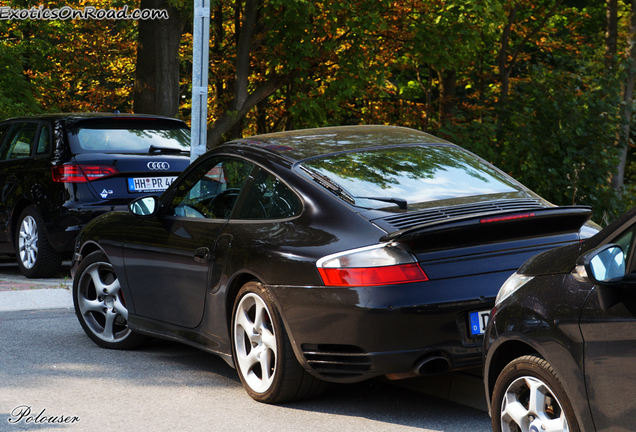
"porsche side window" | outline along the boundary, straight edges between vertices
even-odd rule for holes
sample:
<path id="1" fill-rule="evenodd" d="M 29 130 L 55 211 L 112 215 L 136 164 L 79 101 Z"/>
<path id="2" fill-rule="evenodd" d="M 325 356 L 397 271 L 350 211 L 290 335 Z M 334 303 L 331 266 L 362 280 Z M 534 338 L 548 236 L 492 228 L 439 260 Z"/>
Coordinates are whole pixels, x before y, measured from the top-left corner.
<path id="1" fill-rule="evenodd" d="M 264 170 L 260 170 L 256 176 L 248 192 L 237 219 L 259 220 L 268 219 L 280 219 L 292 217 L 300 214 L 302 207 L 300 200 L 284 183 L 271 174 Z"/>
<path id="2" fill-rule="evenodd" d="M 23 123 L 12 130 L 3 146 L 1 158 L 3 160 L 30 157 L 38 127 L 38 123 Z"/>
<path id="3" fill-rule="evenodd" d="M 230 216 L 240 192 L 253 168 L 253 164 L 241 160 L 226 158 L 214 158 L 199 166 L 199 168 L 189 174 L 180 184 L 170 206 L 174 215 L 182 217 L 217 219 L 226 219 Z"/>

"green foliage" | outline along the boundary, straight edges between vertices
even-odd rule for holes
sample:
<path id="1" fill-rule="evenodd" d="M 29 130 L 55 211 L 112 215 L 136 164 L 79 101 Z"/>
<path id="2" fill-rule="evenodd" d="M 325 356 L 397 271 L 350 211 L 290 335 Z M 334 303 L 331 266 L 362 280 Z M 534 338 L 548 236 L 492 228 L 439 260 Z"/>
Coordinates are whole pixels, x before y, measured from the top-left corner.
<path id="1" fill-rule="evenodd" d="M 484 121 L 450 127 L 444 131 L 462 145 L 481 155 L 542 196 L 557 205 L 591 205 L 594 210 L 594 219 L 599 222 L 612 220 L 633 205 L 628 196 L 611 189 L 609 180 L 618 162 L 618 149 L 614 146 L 620 101 L 620 84 L 617 78 L 607 76 L 588 63 L 577 68 L 554 69 L 538 65 L 533 67 L 526 81 L 517 83 L 504 112 L 490 112 Z"/>
<path id="2" fill-rule="evenodd" d="M 12 20 L 0 21 L 0 85 L 0 117 L 58 111 L 109 111 L 116 107 L 123 111 L 130 107 L 132 100 L 131 94 L 134 66 L 136 22 L 130 21 L 68 19 L 70 20 Z M 95 0 L 89 4 L 100 9 L 120 8 L 126 4 L 130 11 L 140 5 L 128 0 Z M 88 5 L 84 0 L 67 0 L 66 2 L 46 1 L 41 2 L 43 8 L 59 8 L 63 6 L 80 9 Z M 16 2 L 12 7 L 31 8 L 33 2 Z"/>
<path id="3" fill-rule="evenodd" d="M 610 220 L 631 205 L 636 187 L 636 153 L 631 149 L 624 190 L 612 191 L 608 180 L 616 164 L 616 136 L 623 78 L 604 68 L 605 3 L 591 0 L 514 0 L 413 0 L 406 2 L 383 0 L 260 0 L 250 55 L 249 94 L 276 78 L 285 83 L 238 121 L 231 134 L 235 136 L 299 128 L 346 124 L 391 124 L 411 127 L 442 135 L 487 159 L 555 204 L 592 204 L 596 221 Z M 0 118 L 44 111 L 105 111 L 114 108 L 131 112 L 136 53 L 137 22 L 84 20 L 50 21 L 0 21 Z M 246 1 L 213 0 L 211 4 L 209 115 L 211 123 L 228 113 L 236 78 L 237 44 Z M 184 35 L 181 52 L 183 96 L 180 117 L 189 119 L 191 81 L 191 34 Z M 625 57 L 630 3 L 619 1 L 619 37 L 617 61 Z M 90 4 L 100 8 L 139 7 L 139 0 L 95 0 Z M 43 7 L 84 7 L 86 0 L 43 0 Z M 192 14 L 193 1 L 167 0 L 161 4 L 179 9 L 184 16 Z M 508 99 L 502 98 L 502 80 L 510 83 Z M 32 1 L 14 0 L 15 7 L 31 7 Z M 442 90 L 442 77 L 453 77 Z"/>
<path id="4" fill-rule="evenodd" d="M 503 3 L 499 0 L 485 0 L 477 2 L 470 0 L 454 0 L 445 2 L 437 1 L 429 1 L 421 2 L 421 7 L 414 7 L 408 16 L 408 29 L 413 33 L 412 46 L 408 46 L 407 56 L 416 60 L 418 64 L 428 63 L 438 70 L 454 69 L 466 67 L 472 62 L 476 61 L 484 45 L 495 41 L 498 28 L 504 20 L 504 12 Z"/>
<path id="5" fill-rule="evenodd" d="M 23 67 L 22 56 L 19 50 L 4 43 L 0 42 L 0 118 L 14 117 L 31 113 L 38 112 L 39 108 L 34 98 L 32 85 L 28 82 L 23 72 Z"/>

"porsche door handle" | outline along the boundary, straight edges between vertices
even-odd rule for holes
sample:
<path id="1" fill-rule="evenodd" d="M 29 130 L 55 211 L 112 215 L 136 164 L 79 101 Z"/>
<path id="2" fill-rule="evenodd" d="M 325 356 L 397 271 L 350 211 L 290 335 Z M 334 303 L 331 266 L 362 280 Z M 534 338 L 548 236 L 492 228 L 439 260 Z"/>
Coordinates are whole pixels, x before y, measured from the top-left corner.
<path id="1" fill-rule="evenodd" d="M 200 263 L 204 263 L 209 260 L 210 254 L 209 249 L 206 247 L 202 247 L 197 249 L 194 251 L 194 260 Z"/>

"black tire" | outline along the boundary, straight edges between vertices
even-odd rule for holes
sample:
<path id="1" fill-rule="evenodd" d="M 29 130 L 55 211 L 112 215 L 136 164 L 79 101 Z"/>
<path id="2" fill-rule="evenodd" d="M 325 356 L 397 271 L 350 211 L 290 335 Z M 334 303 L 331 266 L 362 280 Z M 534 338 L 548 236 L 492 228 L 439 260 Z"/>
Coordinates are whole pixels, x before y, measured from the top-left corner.
<path id="1" fill-rule="evenodd" d="M 121 292 L 119 282 L 116 274 L 106 255 L 99 250 L 90 254 L 81 261 L 73 281 L 73 299 L 76 314 L 81 325 L 88 336 L 99 346 L 111 349 L 132 349 L 147 341 L 148 337 L 134 332 L 128 328 L 127 318 L 128 312 L 125 305 L 125 300 Z"/>
<path id="2" fill-rule="evenodd" d="M 318 396 L 326 389 L 327 383 L 313 376 L 303 369 L 297 360 L 275 303 L 270 292 L 259 283 L 249 282 L 242 287 L 235 301 L 232 317 L 232 348 L 235 364 L 244 388 L 251 397 L 257 401 L 272 404 L 305 399 Z"/>
<path id="3" fill-rule="evenodd" d="M 60 270 L 62 261 L 62 254 L 58 252 L 49 244 L 42 218 L 34 206 L 29 206 L 24 209 L 20 215 L 16 226 L 15 241 L 15 246 L 18 266 L 22 274 L 29 278 L 43 278 L 55 276 Z"/>
<path id="4" fill-rule="evenodd" d="M 555 372 L 547 361 L 537 356 L 528 355 L 518 358 L 509 363 L 498 376 L 493 392 L 491 413 L 493 432 L 512 432 L 536 430 L 563 430 L 571 432 L 579 432 L 579 427 L 570 402 Z M 530 402 L 534 395 L 537 399 L 535 404 L 536 408 L 532 408 Z"/>

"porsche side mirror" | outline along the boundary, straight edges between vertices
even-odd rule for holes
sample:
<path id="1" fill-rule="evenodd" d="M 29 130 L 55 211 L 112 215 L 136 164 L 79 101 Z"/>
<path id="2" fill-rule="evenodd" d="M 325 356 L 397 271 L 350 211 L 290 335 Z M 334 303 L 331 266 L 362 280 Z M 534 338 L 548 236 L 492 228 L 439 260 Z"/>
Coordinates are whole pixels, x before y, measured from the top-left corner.
<path id="1" fill-rule="evenodd" d="M 131 202 L 128 207 L 129 211 L 133 214 L 139 216 L 150 216 L 155 214 L 158 207 L 158 198 L 155 196 L 145 196 L 136 199 Z"/>

